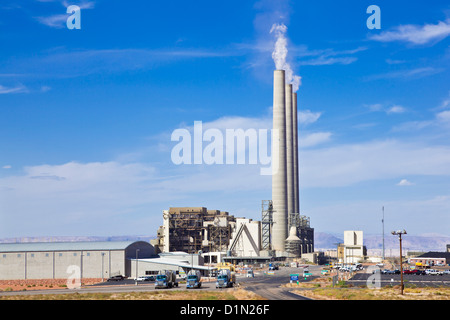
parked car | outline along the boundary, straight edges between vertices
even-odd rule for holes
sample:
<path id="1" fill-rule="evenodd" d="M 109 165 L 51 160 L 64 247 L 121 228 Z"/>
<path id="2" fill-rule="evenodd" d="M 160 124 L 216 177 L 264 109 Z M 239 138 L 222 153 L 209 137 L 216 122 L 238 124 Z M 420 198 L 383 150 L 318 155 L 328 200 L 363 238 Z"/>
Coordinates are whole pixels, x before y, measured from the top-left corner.
<path id="1" fill-rule="evenodd" d="M 443 275 L 443 272 L 438 270 L 432 269 L 427 269 L 426 272 L 426 274 L 431 275 Z"/>
<path id="2" fill-rule="evenodd" d="M 121 275 L 114 275 L 116 276 L 111 276 L 111 277 L 106 280 L 108 281 L 119 281 L 124 280 L 124 277 Z"/>
<path id="3" fill-rule="evenodd" d="M 450 274 L 450 270 L 446 269 L 448 270 L 444 270 L 443 273 L 443 274 L 447 275 Z"/>
<path id="4" fill-rule="evenodd" d="M 136 281 L 155 281 L 155 277 L 153 276 L 141 276 L 137 278 Z"/>
<path id="5" fill-rule="evenodd" d="M 396 269 L 394 270 L 388 270 L 387 274 L 400 274 L 400 270 Z"/>
<path id="6" fill-rule="evenodd" d="M 415 274 L 416 275 L 425 275 L 426 274 L 424 270 L 414 270 L 416 271 Z"/>
<path id="7" fill-rule="evenodd" d="M 414 274 L 418 271 L 416 270 L 414 270 L 406 269 L 408 270 L 403 270 L 403 274 Z"/>

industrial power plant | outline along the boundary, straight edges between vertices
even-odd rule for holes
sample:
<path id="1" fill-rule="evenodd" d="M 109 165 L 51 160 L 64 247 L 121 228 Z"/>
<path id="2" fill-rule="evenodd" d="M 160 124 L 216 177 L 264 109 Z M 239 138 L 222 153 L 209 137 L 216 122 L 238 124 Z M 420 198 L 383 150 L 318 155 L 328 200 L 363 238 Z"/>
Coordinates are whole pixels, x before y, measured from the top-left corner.
<path id="1" fill-rule="evenodd" d="M 299 195 L 299 168 L 298 145 L 297 106 L 297 93 L 293 91 L 293 86 L 286 81 L 285 70 L 275 70 L 273 80 L 273 131 L 272 154 L 272 200 L 262 200 L 261 211 L 261 221 L 255 221 L 241 217 L 235 217 L 224 211 L 216 210 L 209 210 L 203 207 L 175 207 L 163 211 L 163 225 L 158 229 L 157 238 L 151 242 L 157 252 L 171 252 L 182 251 L 190 254 L 200 253 L 205 257 L 205 262 L 214 263 L 225 261 L 235 262 L 262 259 L 284 260 L 290 258 L 299 258 L 304 254 L 314 252 L 314 230 L 310 225 L 310 218 L 300 214 Z"/>

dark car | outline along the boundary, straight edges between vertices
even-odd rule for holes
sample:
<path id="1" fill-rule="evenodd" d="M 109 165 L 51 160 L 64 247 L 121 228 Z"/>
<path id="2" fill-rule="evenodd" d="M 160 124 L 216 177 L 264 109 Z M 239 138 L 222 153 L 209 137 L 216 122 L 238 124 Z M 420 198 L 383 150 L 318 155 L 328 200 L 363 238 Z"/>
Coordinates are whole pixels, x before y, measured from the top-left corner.
<path id="1" fill-rule="evenodd" d="M 396 269 L 394 270 L 390 270 L 386 273 L 389 274 L 400 274 L 400 270 Z"/>
<path id="2" fill-rule="evenodd" d="M 115 275 L 117 276 L 113 276 L 107 279 L 107 281 L 119 281 L 124 280 L 124 277 L 121 275 Z"/>
<path id="3" fill-rule="evenodd" d="M 418 275 L 425 275 L 426 274 L 425 271 L 421 270 L 413 270 L 416 272 L 413 274 Z"/>

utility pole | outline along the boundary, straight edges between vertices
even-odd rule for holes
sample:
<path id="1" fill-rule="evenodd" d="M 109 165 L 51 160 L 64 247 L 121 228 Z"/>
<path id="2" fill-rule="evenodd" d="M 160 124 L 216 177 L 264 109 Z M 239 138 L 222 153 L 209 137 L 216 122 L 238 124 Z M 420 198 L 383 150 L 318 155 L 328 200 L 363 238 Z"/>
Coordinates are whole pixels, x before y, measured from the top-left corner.
<path id="1" fill-rule="evenodd" d="M 399 236 L 400 250 L 400 263 L 401 281 L 401 295 L 403 295 L 404 286 L 403 281 L 403 274 L 402 255 L 402 235 L 408 233 L 404 230 L 397 230 L 399 231 L 394 231 L 390 232 L 394 235 L 398 235 Z"/>

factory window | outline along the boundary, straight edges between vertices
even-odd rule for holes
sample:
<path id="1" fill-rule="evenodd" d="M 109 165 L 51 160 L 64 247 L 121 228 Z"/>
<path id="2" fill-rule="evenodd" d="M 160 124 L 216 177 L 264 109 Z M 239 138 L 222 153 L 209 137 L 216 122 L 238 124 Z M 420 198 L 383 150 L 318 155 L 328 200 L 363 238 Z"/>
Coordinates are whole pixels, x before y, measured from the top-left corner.
<path id="1" fill-rule="evenodd" d="M 145 275 L 156 275 L 160 272 L 156 271 L 152 271 L 146 270 L 145 273 Z"/>
<path id="2" fill-rule="evenodd" d="M 17 257 L 20 258 L 21 256 L 21 254 L 17 254 Z"/>
<path id="3" fill-rule="evenodd" d="M 85 255 L 90 256 L 90 253 L 89 252 Z"/>
<path id="4" fill-rule="evenodd" d="M 47 253 L 46 252 L 45 257 L 49 257 L 49 254 Z"/>
<path id="5" fill-rule="evenodd" d="M 62 253 L 59 253 L 59 256 L 62 257 Z"/>
<path id="6" fill-rule="evenodd" d="M 3 254 L 3 258 L 6 258 L 6 254 Z"/>
<path id="7" fill-rule="evenodd" d="M 73 253 L 73 256 L 77 256 L 77 253 Z"/>
<path id="8" fill-rule="evenodd" d="M 34 254 L 31 254 L 31 257 L 34 257 Z"/>

